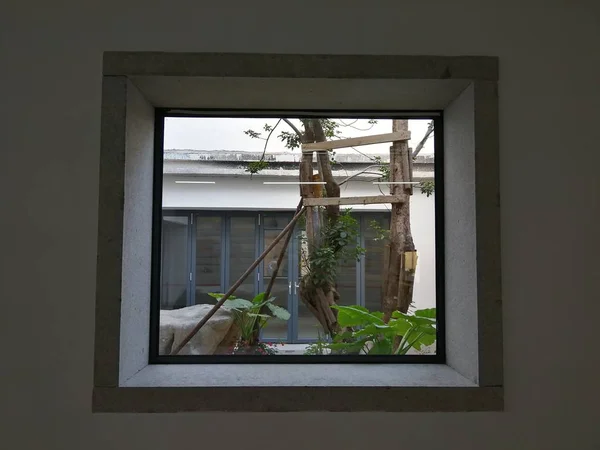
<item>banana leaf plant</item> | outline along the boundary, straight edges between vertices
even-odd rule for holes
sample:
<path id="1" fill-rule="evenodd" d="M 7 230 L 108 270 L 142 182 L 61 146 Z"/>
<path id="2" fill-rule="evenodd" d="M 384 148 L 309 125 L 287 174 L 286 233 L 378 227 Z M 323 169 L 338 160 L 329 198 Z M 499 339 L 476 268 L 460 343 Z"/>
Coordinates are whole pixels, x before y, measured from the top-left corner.
<path id="1" fill-rule="evenodd" d="M 347 306 L 335 305 L 331 307 L 338 311 L 337 321 L 344 331 L 333 338 L 333 342 L 328 344 L 328 348 L 337 353 L 357 354 L 362 352 L 371 355 L 404 355 L 412 348 L 419 350 L 424 346 L 431 345 L 436 341 L 436 312 L 435 308 L 417 310 L 412 314 L 406 314 L 399 311 L 393 312 L 390 320 L 386 323 L 383 319 L 383 312 L 369 310 L 357 305 Z"/>

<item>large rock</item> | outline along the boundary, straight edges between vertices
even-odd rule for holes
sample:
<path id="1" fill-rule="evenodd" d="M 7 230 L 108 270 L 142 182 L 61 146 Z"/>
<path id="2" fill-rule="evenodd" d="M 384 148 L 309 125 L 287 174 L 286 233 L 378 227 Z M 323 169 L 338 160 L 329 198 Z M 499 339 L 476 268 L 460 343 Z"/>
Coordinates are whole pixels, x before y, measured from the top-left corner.
<path id="1" fill-rule="evenodd" d="M 213 305 L 207 304 L 201 304 L 174 310 L 160 310 L 159 354 L 164 355 L 170 353 L 172 348 L 179 344 L 206 314 L 211 310 Z M 233 315 L 228 309 L 220 308 L 190 341 L 180 350 L 179 355 L 213 355 L 225 337 L 231 340 L 231 330 L 233 322 Z"/>

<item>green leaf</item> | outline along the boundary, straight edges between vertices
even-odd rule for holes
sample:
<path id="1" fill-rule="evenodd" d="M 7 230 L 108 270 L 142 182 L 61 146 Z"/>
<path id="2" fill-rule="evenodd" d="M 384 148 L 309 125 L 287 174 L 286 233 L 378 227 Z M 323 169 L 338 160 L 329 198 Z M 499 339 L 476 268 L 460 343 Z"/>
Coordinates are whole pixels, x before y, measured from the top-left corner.
<path id="1" fill-rule="evenodd" d="M 244 310 L 250 309 L 254 306 L 253 303 L 247 300 L 239 298 L 234 298 L 236 299 L 229 299 L 224 302 L 223 306 L 229 309 Z"/>
<path id="2" fill-rule="evenodd" d="M 364 346 L 368 339 L 362 339 L 353 342 L 333 343 L 327 344 L 327 348 L 334 350 L 339 350 L 349 352 L 356 352 L 361 350 Z"/>
<path id="3" fill-rule="evenodd" d="M 371 311 L 370 314 L 382 320 L 383 322 L 384 313 L 380 311 Z"/>
<path id="4" fill-rule="evenodd" d="M 404 343 L 403 347 L 407 350 L 412 347 L 417 350 L 421 350 L 422 345 L 432 345 L 436 340 L 436 335 L 425 334 L 421 331 L 416 331 L 409 336 Z M 400 353 L 405 355 L 406 350 Z"/>
<path id="5" fill-rule="evenodd" d="M 424 345 L 431 345 L 436 342 L 436 338 L 435 334 L 433 335 L 429 334 L 425 334 L 419 338 L 418 341 Z"/>
<path id="6" fill-rule="evenodd" d="M 437 330 L 434 326 L 428 325 L 430 326 L 417 326 L 416 329 L 419 332 L 434 336 L 437 334 Z"/>
<path id="7" fill-rule="evenodd" d="M 395 329 L 388 325 L 369 324 L 359 330 L 358 330 L 353 333 L 353 337 L 365 336 L 368 337 L 375 337 L 382 334 L 388 336 L 395 336 Z"/>
<path id="8" fill-rule="evenodd" d="M 435 319 L 436 317 L 436 308 L 430 308 L 426 309 L 416 310 L 414 313 L 415 316 L 420 317 Z"/>
<path id="9" fill-rule="evenodd" d="M 277 305 L 275 305 L 271 303 L 267 303 L 266 305 L 270 310 L 273 316 L 273 317 L 286 321 L 291 317 L 290 313 L 284 308 Z"/>
<path id="10" fill-rule="evenodd" d="M 397 335 L 400 336 L 405 336 L 409 331 L 412 327 L 412 325 L 407 321 L 403 318 L 394 319 L 392 318 L 389 323 L 390 327 L 392 327 Z"/>
<path id="11" fill-rule="evenodd" d="M 340 342 L 344 340 L 353 338 L 354 334 L 353 335 L 352 331 L 346 330 L 345 331 L 334 336 L 333 339 L 334 342 Z"/>
<path id="12" fill-rule="evenodd" d="M 369 355 L 387 355 L 392 353 L 392 339 L 383 339 L 375 342 L 373 346 L 369 351 Z"/>
<path id="13" fill-rule="evenodd" d="M 338 310 L 338 322 L 341 327 L 364 326 L 371 324 L 385 325 L 382 319 L 372 314 L 365 308 L 357 305 L 349 306 L 332 305 L 332 308 Z"/>
<path id="14" fill-rule="evenodd" d="M 417 326 L 432 326 L 436 324 L 436 320 L 423 317 L 410 316 L 406 316 L 406 320 Z"/>
<path id="15" fill-rule="evenodd" d="M 256 174 L 265 169 L 268 168 L 269 164 L 267 161 L 260 159 L 262 160 L 256 161 L 252 161 L 248 162 L 245 171 L 250 173 L 252 174 Z"/>
<path id="16" fill-rule="evenodd" d="M 261 134 L 256 132 L 256 131 L 249 129 L 250 130 L 245 130 L 244 133 L 252 138 L 260 138 L 261 136 Z"/>

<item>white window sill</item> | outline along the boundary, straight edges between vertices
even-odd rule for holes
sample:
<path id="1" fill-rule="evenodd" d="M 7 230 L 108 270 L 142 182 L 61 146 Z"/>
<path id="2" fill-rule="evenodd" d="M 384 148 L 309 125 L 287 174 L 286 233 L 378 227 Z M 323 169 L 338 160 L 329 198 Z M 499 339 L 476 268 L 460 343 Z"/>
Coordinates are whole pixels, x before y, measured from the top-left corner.
<path id="1" fill-rule="evenodd" d="M 358 387 L 476 387 L 477 385 L 461 375 L 448 366 L 440 364 L 263 364 L 178 364 L 160 365 L 147 366 L 123 383 L 122 387 Z"/>

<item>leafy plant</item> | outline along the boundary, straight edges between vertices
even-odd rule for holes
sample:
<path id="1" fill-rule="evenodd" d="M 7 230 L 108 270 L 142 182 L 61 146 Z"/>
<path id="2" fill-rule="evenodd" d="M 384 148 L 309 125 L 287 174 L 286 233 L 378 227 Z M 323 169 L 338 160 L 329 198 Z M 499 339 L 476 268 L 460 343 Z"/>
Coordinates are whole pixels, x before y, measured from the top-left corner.
<path id="1" fill-rule="evenodd" d="M 356 244 L 359 231 L 358 221 L 351 214 L 351 210 L 347 209 L 341 213 L 336 221 L 328 223 L 323 227 L 321 233 L 320 244 L 312 253 L 309 263 L 312 281 L 315 286 L 331 285 L 335 283 L 339 262 L 348 259 L 358 259 L 366 250 Z"/>
<path id="2" fill-rule="evenodd" d="M 371 220 L 369 223 L 369 227 L 375 232 L 375 236 L 373 238 L 374 241 L 386 241 L 389 239 L 390 235 L 390 230 L 388 229 L 383 228 L 376 220 Z"/>
<path id="3" fill-rule="evenodd" d="M 373 159 L 375 163 L 379 165 L 378 169 L 381 175 L 378 181 L 383 182 L 389 181 L 390 179 L 390 164 L 382 161 L 382 158 L 379 156 L 375 156 Z"/>
<path id="4" fill-rule="evenodd" d="M 284 308 L 274 304 L 275 296 L 265 300 L 265 293 L 260 293 L 251 300 L 244 299 L 235 297 L 231 297 L 223 303 L 223 307 L 231 310 L 234 315 L 234 323 L 240 328 L 240 342 L 250 343 L 253 339 L 255 327 L 259 329 L 263 328 L 270 319 L 274 318 L 286 321 L 290 319 L 290 313 Z M 222 298 L 224 294 L 220 293 L 209 293 L 210 296 L 218 300 Z"/>
<path id="5" fill-rule="evenodd" d="M 416 310 L 412 316 L 398 311 L 393 312 L 389 321 L 385 323 L 383 319 L 383 313 L 378 311 L 371 312 L 367 309 L 358 305 L 346 306 L 335 305 L 331 307 L 338 311 L 337 320 L 341 327 L 346 328 L 344 332 L 334 337 L 333 342 L 326 347 L 341 353 L 357 353 L 362 352 L 372 355 L 385 354 L 404 355 L 412 348 L 419 350 L 425 345 L 432 345 L 436 339 L 436 308 Z"/>
<path id="6" fill-rule="evenodd" d="M 277 354 L 276 344 L 272 343 L 265 343 L 261 342 L 254 344 L 250 343 L 249 341 L 239 340 L 236 344 L 229 349 L 230 354 L 257 355 L 273 355 Z"/>
<path id="7" fill-rule="evenodd" d="M 249 130 L 245 130 L 244 133 L 245 134 L 250 137 L 256 139 L 262 139 L 261 135 L 262 134 L 250 129 Z"/>
<path id="8" fill-rule="evenodd" d="M 329 151 L 330 158 L 329 160 L 331 165 L 337 165 L 338 163 L 338 162 L 335 157 L 336 156 L 336 152 L 335 151 L 331 151 L 330 153 Z"/>
<path id="9" fill-rule="evenodd" d="M 319 119 L 324 132 L 325 136 L 330 139 L 335 137 L 339 137 L 341 134 L 340 123 L 330 119 Z"/>
<path id="10" fill-rule="evenodd" d="M 421 181 L 419 184 L 420 189 L 422 194 L 424 194 L 428 197 L 432 195 L 433 194 L 435 189 L 435 185 L 433 181 Z"/>
<path id="11" fill-rule="evenodd" d="M 286 131 L 282 131 L 278 136 L 281 142 L 283 142 L 285 147 L 292 150 L 300 147 L 300 137 L 295 133 L 290 132 Z"/>
<path id="12" fill-rule="evenodd" d="M 318 336 L 316 341 L 308 346 L 305 350 L 304 355 L 322 355 L 327 354 L 328 346 L 330 342 L 327 338 L 322 335 L 321 332 L 318 332 Z"/>
<path id="13" fill-rule="evenodd" d="M 256 161 L 252 161 L 248 163 L 246 168 L 245 171 L 251 173 L 251 174 L 255 174 L 267 168 L 269 164 L 269 163 L 263 159 Z"/>

